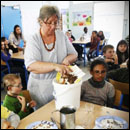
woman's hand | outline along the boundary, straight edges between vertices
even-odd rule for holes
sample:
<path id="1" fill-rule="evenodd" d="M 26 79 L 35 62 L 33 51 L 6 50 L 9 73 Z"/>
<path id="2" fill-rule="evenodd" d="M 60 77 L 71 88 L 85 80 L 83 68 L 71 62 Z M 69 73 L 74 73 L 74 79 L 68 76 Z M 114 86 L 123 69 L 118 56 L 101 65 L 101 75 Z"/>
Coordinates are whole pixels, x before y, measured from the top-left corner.
<path id="1" fill-rule="evenodd" d="M 61 73 L 61 75 L 64 75 L 69 73 L 72 72 L 71 68 L 68 66 L 64 65 L 54 64 L 54 70 Z"/>
<path id="2" fill-rule="evenodd" d="M 64 65 L 69 66 L 70 65 L 69 61 L 65 58 L 62 63 Z"/>
<path id="3" fill-rule="evenodd" d="M 26 97 L 21 96 L 17 96 L 17 98 L 21 104 L 22 106 L 21 111 L 24 111 L 26 103 L 25 98 Z"/>
<path id="4" fill-rule="evenodd" d="M 36 106 L 36 102 L 33 100 L 29 102 L 29 106 L 31 107 L 35 107 Z"/>

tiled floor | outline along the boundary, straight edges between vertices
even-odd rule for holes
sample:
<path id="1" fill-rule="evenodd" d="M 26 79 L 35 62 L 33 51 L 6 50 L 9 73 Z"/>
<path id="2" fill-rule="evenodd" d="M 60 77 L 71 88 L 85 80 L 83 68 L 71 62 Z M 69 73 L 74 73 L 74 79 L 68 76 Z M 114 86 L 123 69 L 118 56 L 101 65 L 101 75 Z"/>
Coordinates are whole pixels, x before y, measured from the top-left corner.
<path id="1" fill-rule="evenodd" d="M 91 76 L 89 72 L 89 66 L 87 64 L 84 68 L 83 64 L 83 60 L 82 62 L 77 62 L 80 63 L 80 66 L 79 66 L 83 71 L 84 72 L 87 74 L 83 77 L 83 81 L 84 81 L 90 78 Z M 1 90 L 1 100 L 2 102 L 4 98 L 6 93 L 5 90 Z"/>

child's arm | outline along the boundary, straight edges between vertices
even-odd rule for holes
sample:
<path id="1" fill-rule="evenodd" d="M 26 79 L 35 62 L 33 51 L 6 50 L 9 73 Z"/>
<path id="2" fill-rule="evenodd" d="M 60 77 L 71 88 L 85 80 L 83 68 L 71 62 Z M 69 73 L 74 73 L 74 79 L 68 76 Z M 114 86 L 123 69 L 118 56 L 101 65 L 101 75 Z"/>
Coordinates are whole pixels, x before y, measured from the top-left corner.
<path id="1" fill-rule="evenodd" d="M 12 111 L 7 119 L 7 122 L 8 120 L 11 124 L 11 127 L 14 127 L 16 129 L 20 122 L 20 117 L 16 114 L 13 112 Z"/>
<path id="2" fill-rule="evenodd" d="M 22 106 L 21 111 L 24 111 L 25 109 L 26 104 L 25 97 L 21 96 L 17 96 L 17 98 L 21 104 Z"/>
<path id="3" fill-rule="evenodd" d="M 107 106 L 109 107 L 113 107 L 115 98 L 115 90 L 113 85 L 111 83 L 109 90 L 107 100 Z"/>

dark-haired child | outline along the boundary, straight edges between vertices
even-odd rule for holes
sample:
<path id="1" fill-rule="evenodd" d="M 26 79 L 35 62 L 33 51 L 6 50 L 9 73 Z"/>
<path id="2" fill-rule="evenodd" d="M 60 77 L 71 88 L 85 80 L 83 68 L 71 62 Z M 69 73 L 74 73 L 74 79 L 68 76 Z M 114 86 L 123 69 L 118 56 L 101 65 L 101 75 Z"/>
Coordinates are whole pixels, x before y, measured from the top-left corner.
<path id="1" fill-rule="evenodd" d="M 90 73 L 92 76 L 91 78 L 84 82 L 83 83 L 81 89 L 81 100 L 104 106 L 112 107 L 114 102 L 115 90 L 112 84 L 106 81 L 105 80 L 107 69 L 107 64 L 103 61 L 105 60 L 99 59 L 95 60 L 94 60 L 91 65 L 90 69 Z"/>
<path id="2" fill-rule="evenodd" d="M 129 57 L 128 49 L 128 45 L 126 41 L 124 40 L 120 40 L 122 41 L 118 41 L 120 42 L 118 43 L 116 52 L 118 57 L 118 63 L 119 65 L 125 62 L 126 62 L 126 61 Z"/>

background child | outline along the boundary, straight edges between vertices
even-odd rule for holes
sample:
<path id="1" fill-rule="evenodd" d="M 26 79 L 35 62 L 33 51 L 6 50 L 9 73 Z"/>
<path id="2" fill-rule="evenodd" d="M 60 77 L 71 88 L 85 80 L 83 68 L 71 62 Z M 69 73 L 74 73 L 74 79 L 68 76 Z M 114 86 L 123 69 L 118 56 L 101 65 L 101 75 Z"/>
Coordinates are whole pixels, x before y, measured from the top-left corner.
<path id="1" fill-rule="evenodd" d="M 92 76 L 91 78 L 84 82 L 83 83 L 81 89 L 81 100 L 89 102 L 96 104 L 102 105 L 103 106 L 107 105 L 108 107 L 112 107 L 114 102 L 115 90 L 112 84 L 104 80 L 106 75 L 107 68 L 107 64 L 102 59 L 98 59 L 93 61 L 90 68 L 90 72 Z"/>
<path id="2" fill-rule="evenodd" d="M 16 129 L 20 121 L 20 119 L 18 115 L 11 111 L 10 111 L 5 107 L 1 105 L 1 129 Z"/>
<path id="3" fill-rule="evenodd" d="M 8 62 L 11 58 L 11 56 L 9 52 L 6 48 L 6 46 L 4 42 L 2 40 L 1 42 L 1 59 L 6 62 L 7 60 Z"/>
<path id="4" fill-rule="evenodd" d="M 103 57 L 108 66 L 108 71 L 119 68 L 121 67 L 118 65 L 118 59 L 117 55 L 114 50 L 114 47 L 111 45 L 105 45 L 103 48 Z"/>
<path id="5" fill-rule="evenodd" d="M 91 40 L 91 44 L 90 51 L 89 49 L 87 56 L 89 62 L 90 60 L 93 56 L 93 55 L 95 52 L 97 48 L 99 41 L 100 43 L 100 39 L 101 38 L 97 37 L 97 31 L 93 31 L 92 33 Z"/>
<path id="6" fill-rule="evenodd" d="M 35 107 L 36 106 L 36 102 L 32 100 L 33 101 L 29 102 L 29 106 L 28 103 L 26 103 L 25 97 L 22 96 L 21 91 L 23 87 L 22 88 L 21 80 L 20 76 L 19 76 L 15 74 L 7 74 L 5 77 L 4 75 L 3 82 L 4 87 L 7 91 L 7 95 L 6 95 L 4 100 L 3 103 L 4 106 L 7 107 L 7 108 L 15 113 L 16 113 L 20 116 L 20 120 L 21 119 L 25 117 L 34 111 L 32 107 Z"/>
<path id="7" fill-rule="evenodd" d="M 122 41 L 118 41 L 120 42 L 118 43 L 116 52 L 118 57 L 118 61 L 119 65 L 126 61 L 129 57 L 128 49 L 128 45 L 126 41 L 124 40 L 120 40 Z"/>
<path id="8" fill-rule="evenodd" d="M 6 49 L 10 50 L 14 53 L 17 53 L 18 51 L 18 49 L 16 45 L 12 44 L 11 45 L 5 37 L 2 37 L 1 40 L 1 42 L 4 42 L 5 44 Z"/>

